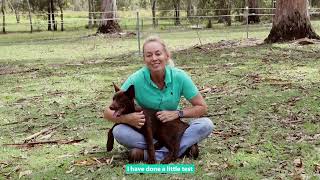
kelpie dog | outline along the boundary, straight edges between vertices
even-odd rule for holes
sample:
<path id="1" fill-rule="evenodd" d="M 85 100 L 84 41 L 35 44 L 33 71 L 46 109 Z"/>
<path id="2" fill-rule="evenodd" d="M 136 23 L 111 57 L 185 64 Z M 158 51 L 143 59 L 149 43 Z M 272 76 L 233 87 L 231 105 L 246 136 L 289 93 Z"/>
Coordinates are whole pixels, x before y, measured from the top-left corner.
<path id="1" fill-rule="evenodd" d="M 144 135 L 147 145 L 148 159 L 147 163 L 152 164 L 156 163 L 155 156 L 155 149 L 159 149 L 164 145 L 169 151 L 168 155 L 160 163 L 166 164 L 176 160 L 178 158 L 178 154 L 180 145 L 180 141 L 183 134 L 189 125 L 179 119 L 179 118 L 169 122 L 163 123 L 158 119 L 156 115 L 157 111 L 149 109 L 142 109 L 145 116 L 145 124 L 139 129 L 132 127 L 134 129 Z M 115 111 L 113 116 L 119 116 L 124 114 L 128 114 L 136 111 L 134 102 L 135 92 L 133 84 L 130 86 L 127 91 L 122 91 L 113 83 L 116 93 L 113 97 L 113 101 L 109 108 Z M 116 124 L 108 131 L 107 151 L 111 151 L 113 149 L 114 139 L 112 131 Z M 153 142 L 153 138 L 159 141 L 154 145 Z"/>

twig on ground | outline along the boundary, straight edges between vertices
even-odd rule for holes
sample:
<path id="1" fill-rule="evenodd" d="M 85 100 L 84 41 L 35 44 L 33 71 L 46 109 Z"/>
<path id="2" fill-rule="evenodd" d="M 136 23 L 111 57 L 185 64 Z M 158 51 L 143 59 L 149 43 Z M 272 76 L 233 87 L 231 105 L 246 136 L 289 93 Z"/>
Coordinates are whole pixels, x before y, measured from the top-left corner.
<path id="1" fill-rule="evenodd" d="M 25 118 L 25 119 L 21 121 L 17 121 L 4 124 L 1 124 L 0 126 L 5 126 L 17 124 L 24 122 L 26 122 L 30 120 L 32 118 Z"/>
<path id="2" fill-rule="evenodd" d="M 61 123 L 56 126 L 52 127 L 50 127 L 46 128 L 36 133 L 31 135 L 32 136 L 29 136 L 22 141 L 25 143 L 26 143 L 32 139 L 38 137 L 38 136 L 47 132 L 55 129 L 63 124 L 64 123 Z"/>
<path id="3" fill-rule="evenodd" d="M 199 91 L 201 93 L 206 93 L 211 91 L 211 88 L 206 88 Z"/>
<path id="4" fill-rule="evenodd" d="M 36 145 L 47 144 L 69 144 L 78 143 L 84 140 L 85 139 L 77 139 L 73 140 L 60 140 L 44 141 L 34 142 L 26 143 L 22 143 L 6 144 L 2 144 L 5 146 L 11 146 L 28 147 L 32 147 Z"/>

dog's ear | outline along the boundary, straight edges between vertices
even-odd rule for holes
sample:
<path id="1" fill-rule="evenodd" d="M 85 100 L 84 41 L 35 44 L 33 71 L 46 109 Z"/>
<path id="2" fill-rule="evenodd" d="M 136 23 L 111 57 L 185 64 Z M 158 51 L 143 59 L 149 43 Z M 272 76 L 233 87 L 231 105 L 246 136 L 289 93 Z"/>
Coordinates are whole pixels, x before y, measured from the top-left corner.
<path id="1" fill-rule="evenodd" d="M 131 99 L 135 98 L 135 94 L 134 85 L 131 85 L 127 90 L 125 93 L 128 97 L 133 98 Z"/>
<path id="2" fill-rule="evenodd" d="M 115 92 L 117 92 L 121 89 L 113 82 L 112 82 L 114 87 Z"/>

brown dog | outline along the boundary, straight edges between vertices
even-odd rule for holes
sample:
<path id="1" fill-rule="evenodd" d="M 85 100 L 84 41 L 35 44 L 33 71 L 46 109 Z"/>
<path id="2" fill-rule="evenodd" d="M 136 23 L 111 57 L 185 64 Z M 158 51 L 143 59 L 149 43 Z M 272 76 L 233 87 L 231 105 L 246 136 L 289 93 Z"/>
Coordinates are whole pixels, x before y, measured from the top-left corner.
<path id="1" fill-rule="evenodd" d="M 155 149 L 159 149 L 164 145 L 169 151 L 168 155 L 160 163 L 166 164 L 176 160 L 178 156 L 181 138 L 183 134 L 189 125 L 179 119 L 163 123 L 158 119 L 156 115 L 157 111 L 149 109 L 142 109 L 145 116 L 145 124 L 139 129 L 132 127 L 137 131 L 144 135 L 147 145 L 148 159 L 148 163 L 152 164 L 156 163 L 155 156 Z M 115 111 L 113 116 L 119 116 L 124 114 L 128 114 L 136 111 L 134 101 L 135 93 L 133 84 L 130 86 L 127 91 L 121 91 L 114 83 L 114 86 L 116 93 L 113 97 L 113 101 L 109 108 Z M 108 131 L 107 151 L 111 151 L 113 149 L 114 139 L 112 131 L 116 124 Z M 153 138 L 159 141 L 154 145 L 153 142 Z"/>

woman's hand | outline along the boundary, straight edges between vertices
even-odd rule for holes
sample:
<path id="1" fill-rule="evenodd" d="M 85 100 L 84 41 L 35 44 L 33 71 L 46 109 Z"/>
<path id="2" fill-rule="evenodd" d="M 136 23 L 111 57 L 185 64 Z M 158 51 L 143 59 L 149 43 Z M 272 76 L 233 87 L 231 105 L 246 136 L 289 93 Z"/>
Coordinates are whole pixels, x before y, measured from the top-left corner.
<path id="1" fill-rule="evenodd" d="M 159 119 L 160 121 L 164 123 L 170 121 L 174 120 L 178 118 L 179 118 L 178 111 L 158 111 L 156 115 Z"/>
<path id="2" fill-rule="evenodd" d="M 145 117 L 143 113 L 143 111 L 139 112 L 134 112 L 129 114 L 123 115 L 124 120 L 125 118 L 125 123 L 139 129 L 144 125 L 145 121 Z"/>

